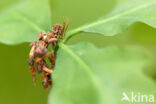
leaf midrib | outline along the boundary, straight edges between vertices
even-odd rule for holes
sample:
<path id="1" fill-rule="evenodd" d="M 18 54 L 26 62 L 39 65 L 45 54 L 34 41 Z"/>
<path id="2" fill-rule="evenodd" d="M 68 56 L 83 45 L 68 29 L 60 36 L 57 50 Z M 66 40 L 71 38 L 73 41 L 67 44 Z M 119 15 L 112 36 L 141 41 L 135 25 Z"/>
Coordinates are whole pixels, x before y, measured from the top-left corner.
<path id="1" fill-rule="evenodd" d="M 130 8 L 130 9 L 125 11 L 118 14 L 115 14 L 114 16 L 104 19 L 96 21 L 98 22 L 90 23 L 92 24 L 82 26 L 68 32 L 67 35 L 70 35 L 68 36 L 67 37 L 64 41 L 65 42 L 69 40 L 72 36 L 76 35 L 76 33 L 77 33 L 84 30 L 84 29 L 89 28 L 93 26 L 99 25 L 105 23 L 106 23 L 115 19 L 122 16 L 126 15 L 130 13 L 132 13 L 138 10 L 143 9 L 152 5 L 156 3 L 156 0 L 152 2 L 147 1 L 149 2 L 144 3 L 144 5 L 138 5 L 138 6 L 134 8 Z"/>
<path id="2" fill-rule="evenodd" d="M 82 58 L 81 58 L 77 55 L 69 48 L 64 44 L 62 43 L 59 44 L 60 48 L 61 48 L 66 52 L 72 57 L 74 58 L 72 59 L 75 59 L 83 68 L 81 69 L 84 69 L 88 74 L 91 78 L 94 83 L 95 83 L 96 87 L 98 87 L 98 89 L 100 92 L 101 95 L 102 93 L 101 97 L 103 97 L 105 92 L 107 91 L 104 91 L 104 87 L 102 83 L 96 75 L 91 71 L 92 69 L 84 62 Z"/>

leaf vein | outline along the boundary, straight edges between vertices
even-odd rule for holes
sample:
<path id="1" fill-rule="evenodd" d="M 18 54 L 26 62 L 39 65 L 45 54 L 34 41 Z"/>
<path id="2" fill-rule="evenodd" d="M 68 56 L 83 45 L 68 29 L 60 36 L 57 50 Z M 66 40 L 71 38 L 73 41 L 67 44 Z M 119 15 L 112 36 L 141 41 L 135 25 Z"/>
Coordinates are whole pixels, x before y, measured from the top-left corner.
<path id="1" fill-rule="evenodd" d="M 65 51 L 78 62 L 89 75 L 94 83 L 95 83 L 96 87 L 98 87 L 98 91 L 99 89 L 101 93 L 100 92 L 101 95 L 99 96 L 103 97 L 104 95 L 105 90 L 104 92 L 104 85 L 103 87 L 102 83 L 96 75 L 92 72 L 90 67 L 84 62 L 82 58 L 81 58 L 77 55 L 69 48 L 65 45 L 61 43 L 59 44 L 60 48 L 61 48 Z"/>
<path id="2" fill-rule="evenodd" d="M 23 16 L 20 14 L 16 12 L 14 12 L 15 19 L 16 18 L 17 18 L 24 22 L 30 26 L 35 30 L 38 32 L 42 30 L 44 29 L 42 29 L 37 25 Z"/>

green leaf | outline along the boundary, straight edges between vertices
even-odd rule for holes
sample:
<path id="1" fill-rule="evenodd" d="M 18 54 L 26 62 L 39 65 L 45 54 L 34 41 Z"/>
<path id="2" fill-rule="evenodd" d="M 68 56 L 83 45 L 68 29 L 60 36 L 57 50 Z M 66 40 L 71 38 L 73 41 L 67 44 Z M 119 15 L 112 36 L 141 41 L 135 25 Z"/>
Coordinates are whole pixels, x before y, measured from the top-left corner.
<path id="1" fill-rule="evenodd" d="M 156 0 L 117 0 L 118 2 L 118 4 L 114 10 L 110 13 L 104 17 L 103 17 L 96 21 L 87 25 L 85 25 L 73 30 L 68 33 L 65 41 L 66 41 L 70 38 L 77 33 L 81 31 L 87 32 L 96 33 L 102 34 L 106 36 L 112 36 L 125 30 L 132 24 L 136 22 L 142 22 L 147 24 L 151 26 L 156 28 L 156 11 L 155 13 L 156 7 Z"/>
<path id="2" fill-rule="evenodd" d="M 38 32 L 43 31 L 47 31 L 49 30 L 51 26 L 50 25 L 51 21 L 50 20 L 50 10 L 48 4 L 48 0 L 20 0 L 19 2 L 11 6 L 6 8 L 2 11 L 0 13 L 0 42 L 2 42 L 8 44 L 15 44 L 23 42 L 28 42 L 36 40 L 36 35 L 37 37 Z"/>
<path id="3" fill-rule="evenodd" d="M 142 69 L 144 65 L 148 62 L 148 58 L 146 54 L 139 50 L 135 48 L 126 49 L 117 47 L 109 47 L 101 49 L 98 49 L 90 44 L 81 44 L 83 43 L 71 46 L 63 45 L 65 44 L 60 44 L 60 48 L 57 55 L 57 60 L 55 70 L 53 74 L 53 81 L 54 81 L 52 90 L 49 96 L 49 104 L 128 104 L 128 102 L 121 102 L 123 92 L 129 93 L 133 91 L 134 93 L 149 94 L 156 94 L 156 84 L 147 76 L 143 73 Z"/>

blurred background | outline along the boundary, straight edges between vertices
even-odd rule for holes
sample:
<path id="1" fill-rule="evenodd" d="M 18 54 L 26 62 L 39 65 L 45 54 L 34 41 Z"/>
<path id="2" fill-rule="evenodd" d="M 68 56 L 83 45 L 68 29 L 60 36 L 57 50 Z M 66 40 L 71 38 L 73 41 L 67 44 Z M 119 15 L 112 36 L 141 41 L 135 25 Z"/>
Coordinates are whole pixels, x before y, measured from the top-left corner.
<path id="1" fill-rule="evenodd" d="M 29 43 L 25 43 L 18 45 L 14 46 L 10 46 L 0 43 L 0 104 L 46 104 L 49 90 L 48 92 L 42 88 L 41 81 L 39 76 L 37 76 L 37 84 L 38 85 L 34 86 L 31 75 L 29 73 L 27 61 L 30 48 Z M 155 61 L 156 63 L 156 29 L 153 28 L 145 24 L 141 23 L 135 23 L 126 31 L 112 37 L 106 37 L 96 34 L 80 33 L 69 40 L 67 44 L 75 44 L 79 42 L 85 41 L 90 42 L 100 48 L 111 45 L 128 46 L 126 47 L 133 46 L 141 47 L 147 50 L 151 55 L 153 59 L 153 65 L 146 67 L 147 73 L 155 78 L 156 68 Z M 49 3 L 51 7 L 52 17 L 52 23 L 50 24 L 62 23 L 62 17 L 64 16 L 70 18 L 70 26 L 69 30 L 73 29 L 77 27 L 93 21 L 103 16 L 109 12 L 114 8 L 116 4 L 116 0 L 50 0 Z M 0 0 L 0 11 L 13 4 L 20 0 Z"/>

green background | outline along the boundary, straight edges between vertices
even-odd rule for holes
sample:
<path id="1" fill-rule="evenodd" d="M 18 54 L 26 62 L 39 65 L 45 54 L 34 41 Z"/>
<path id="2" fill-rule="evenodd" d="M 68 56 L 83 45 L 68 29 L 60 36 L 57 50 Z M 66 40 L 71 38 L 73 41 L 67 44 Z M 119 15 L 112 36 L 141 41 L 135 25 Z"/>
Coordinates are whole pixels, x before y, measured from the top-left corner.
<path id="1" fill-rule="evenodd" d="M 9 46 L 2 44 L 0 44 L 0 104 L 46 104 L 47 99 L 49 91 L 43 89 L 41 84 L 41 80 L 40 76 L 37 76 L 37 84 L 38 85 L 34 86 L 30 73 L 29 73 L 27 61 L 30 48 L 28 43 L 24 43 L 19 45 L 13 46 Z M 116 4 L 116 0 L 60 0 L 51 0 L 50 2 L 52 14 L 52 24 L 58 23 L 62 23 L 61 18 L 62 20 L 62 16 L 69 17 L 70 21 L 70 26 L 69 30 L 73 29 L 84 24 L 91 22 L 103 16 L 112 10 Z M 107 37 L 96 34 L 89 35 L 86 33 L 81 33 L 75 36 L 70 40 L 69 39 L 68 44 L 73 44 L 84 41 L 88 41 L 93 43 L 94 44 L 98 47 L 104 47 L 110 45 L 138 46 L 144 48 L 150 53 L 153 58 L 153 62 L 154 63 L 156 59 L 156 29 L 150 27 L 145 24 L 141 23 L 135 23 L 126 31 L 112 37 Z M 0 12 L 8 6 L 13 4 L 17 2 L 19 0 L 1 0 L 0 3 Z M 153 74 L 153 78 L 155 76 L 153 72 L 156 68 L 153 64 L 151 66 L 147 67 L 149 70 L 149 74 Z"/>

